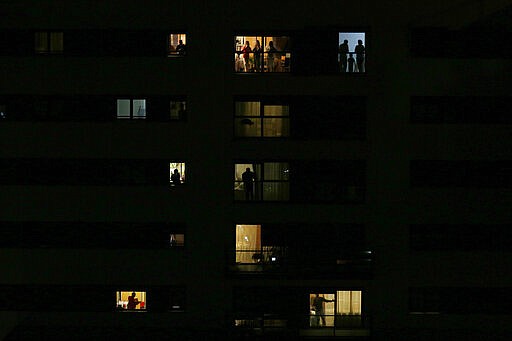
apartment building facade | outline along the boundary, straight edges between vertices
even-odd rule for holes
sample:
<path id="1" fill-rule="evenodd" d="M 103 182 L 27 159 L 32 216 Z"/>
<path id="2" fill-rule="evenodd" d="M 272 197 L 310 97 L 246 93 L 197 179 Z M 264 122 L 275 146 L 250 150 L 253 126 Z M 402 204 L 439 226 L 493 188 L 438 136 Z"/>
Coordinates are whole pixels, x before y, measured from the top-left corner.
<path id="1" fill-rule="evenodd" d="M 65 337 L 102 339 L 120 337 L 190 338 L 335 339 L 506 339 L 510 332 L 510 213 L 512 174 L 510 99 L 510 2 L 469 2 L 459 6 L 415 1 L 379 4 L 369 1 L 349 3 L 332 1 L 261 3 L 191 1 L 124 1 L 92 5 L 87 1 L 19 2 L 1 4 L 0 99 L 0 249 L 0 335 L 9 340 Z"/>

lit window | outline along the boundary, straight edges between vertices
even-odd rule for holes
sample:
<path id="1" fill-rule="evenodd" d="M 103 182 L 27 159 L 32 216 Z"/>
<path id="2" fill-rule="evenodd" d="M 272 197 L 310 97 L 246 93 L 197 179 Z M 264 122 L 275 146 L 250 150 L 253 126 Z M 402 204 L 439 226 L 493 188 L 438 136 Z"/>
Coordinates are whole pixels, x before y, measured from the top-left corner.
<path id="1" fill-rule="evenodd" d="M 170 182 L 171 186 L 178 186 L 184 183 L 185 183 L 185 163 L 181 162 L 170 162 L 169 166 L 170 168 Z"/>
<path id="2" fill-rule="evenodd" d="M 345 291 L 337 291 L 334 293 L 313 293 L 309 295 L 310 315 L 310 327 L 357 327 L 361 326 L 361 301 L 362 291 Z"/>
<path id="3" fill-rule="evenodd" d="M 127 310 L 134 311 L 138 310 L 141 311 L 145 311 L 147 308 L 146 291 L 117 291 L 116 296 L 117 302 L 116 306 L 118 310 Z"/>
<path id="4" fill-rule="evenodd" d="M 186 102 L 184 101 L 170 101 L 170 120 L 183 120 L 186 114 Z"/>
<path id="5" fill-rule="evenodd" d="M 343 73 L 364 73 L 366 70 L 366 62 L 365 39 L 365 32 L 340 32 L 338 36 L 339 51 L 338 54 L 339 70 Z"/>
<path id="6" fill-rule="evenodd" d="M 185 56 L 187 53 L 186 43 L 187 44 L 186 38 L 186 34 L 180 33 L 174 33 L 168 35 L 168 45 L 167 43 L 168 55 L 170 57 L 176 57 Z"/>
<path id="7" fill-rule="evenodd" d="M 117 99 L 117 119 L 146 119 L 146 99 Z"/>
<path id="8" fill-rule="evenodd" d="M 243 264 L 249 264 L 258 263 L 262 260 L 261 239 L 261 225 L 236 225 L 236 263 Z"/>
<path id="9" fill-rule="evenodd" d="M 234 38 L 234 62 L 235 72 L 249 73 L 252 72 L 270 72 L 275 73 L 290 72 L 291 53 L 290 36 L 243 36 L 241 35 Z"/>
<path id="10" fill-rule="evenodd" d="M 44 31 L 42 32 L 35 32 L 35 45 L 34 43 L 35 52 L 40 54 L 57 53 L 63 53 L 63 32 L 50 32 Z"/>
<path id="11" fill-rule="evenodd" d="M 236 264 L 241 265 L 240 270 L 255 271 L 260 271 L 265 269 L 262 267 L 258 267 L 258 265 L 272 266 L 276 266 L 285 261 L 287 254 L 287 247 L 274 238 L 268 238 L 268 232 L 266 239 L 262 239 L 262 225 L 241 225 L 236 225 L 236 241 L 235 245 L 236 259 Z"/>
<path id="12" fill-rule="evenodd" d="M 185 238 L 184 234 L 180 233 L 170 233 L 169 236 L 169 245 L 172 247 L 183 247 L 184 245 L 184 240 Z"/>
<path id="13" fill-rule="evenodd" d="M 239 163 L 235 164 L 234 184 L 235 200 L 240 201 L 289 201 L 289 167 L 288 163 L 278 162 L 265 162 L 263 163 Z"/>
<path id="14" fill-rule="evenodd" d="M 290 135 L 289 110 L 289 105 L 284 105 L 267 103 L 263 103 L 259 101 L 237 101 L 235 104 L 235 136 L 240 137 L 286 137 Z"/>

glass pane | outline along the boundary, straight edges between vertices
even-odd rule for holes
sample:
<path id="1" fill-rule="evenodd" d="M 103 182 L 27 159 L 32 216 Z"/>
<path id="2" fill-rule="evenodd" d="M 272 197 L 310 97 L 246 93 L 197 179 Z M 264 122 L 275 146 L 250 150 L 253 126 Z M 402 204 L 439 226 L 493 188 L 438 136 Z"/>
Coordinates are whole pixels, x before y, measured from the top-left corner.
<path id="1" fill-rule="evenodd" d="M 361 315 L 361 291 L 337 291 L 337 309 L 336 313 L 340 315 Z"/>
<path id="2" fill-rule="evenodd" d="M 146 100 L 144 99 L 134 99 L 133 102 L 133 118 L 136 119 L 145 119 L 146 117 Z"/>
<path id="3" fill-rule="evenodd" d="M 289 137 L 289 118 L 263 118 L 264 126 L 264 137 Z"/>
<path id="4" fill-rule="evenodd" d="M 184 234 L 177 234 L 171 233 L 169 237 L 169 240 L 170 246 L 174 247 L 174 246 L 178 247 L 178 246 L 180 247 L 184 246 Z"/>
<path id="5" fill-rule="evenodd" d="M 261 118 L 236 118 L 235 121 L 235 136 L 240 137 L 257 137 L 261 136 Z"/>
<path id="6" fill-rule="evenodd" d="M 182 56 L 186 54 L 186 45 L 187 43 L 186 38 L 186 34 L 178 33 L 174 34 L 169 34 L 168 39 L 168 55 Z"/>
<path id="7" fill-rule="evenodd" d="M 63 50 L 63 32 L 51 32 L 50 35 L 50 52 L 62 52 Z"/>
<path id="8" fill-rule="evenodd" d="M 309 301 L 310 299 L 310 327 L 330 327 L 334 326 L 334 318 L 335 294 L 326 294 L 328 293 L 320 294 L 310 294 Z"/>
<path id="9" fill-rule="evenodd" d="M 236 225 L 236 263 L 254 263 L 261 259 L 257 256 L 261 251 L 261 225 Z"/>
<path id="10" fill-rule="evenodd" d="M 147 305 L 146 296 L 146 292 L 142 291 L 118 291 L 116 294 L 117 305 L 117 309 L 124 310 L 145 310 Z"/>
<path id="11" fill-rule="evenodd" d="M 173 120 L 178 120 L 182 119 L 185 115 L 186 107 L 186 102 L 184 101 L 170 101 L 170 119 Z"/>
<path id="12" fill-rule="evenodd" d="M 35 47 L 35 52 L 40 53 L 47 52 L 48 50 L 48 33 L 46 32 L 36 32 L 35 35 L 35 42 L 34 49 Z"/>
<path id="13" fill-rule="evenodd" d="M 289 167 L 288 163 L 264 163 L 264 180 L 283 180 L 287 181 L 289 178 Z"/>
<path id="14" fill-rule="evenodd" d="M 289 182 L 263 182 L 263 200 L 268 201 L 289 201 Z"/>
<path id="15" fill-rule="evenodd" d="M 287 105 L 265 105 L 264 108 L 264 116 L 289 116 L 289 106 Z"/>
<path id="16" fill-rule="evenodd" d="M 265 49 L 264 47 L 265 54 L 264 61 L 264 72 L 290 72 L 290 65 L 291 53 L 287 52 L 283 52 L 290 50 L 290 38 L 286 36 L 275 37 L 268 36 L 264 38 Z"/>
<path id="17" fill-rule="evenodd" d="M 247 101 L 239 101 L 235 102 L 235 116 L 255 116 L 259 117 L 260 115 L 260 102 L 256 101 L 251 102 Z"/>
<path id="18" fill-rule="evenodd" d="M 118 99 L 117 102 L 117 118 L 120 119 L 129 119 L 131 110 L 130 109 L 130 103 L 131 101 L 127 99 Z"/>
<path id="19" fill-rule="evenodd" d="M 181 184 L 185 182 L 185 163 L 176 162 L 172 162 L 168 165 L 170 165 L 170 181 L 172 185 L 177 185 Z"/>
<path id="20" fill-rule="evenodd" d="M 339 45 L 339 55 L 338 59 L 340 66 L 340 72 L 365 72 L 365 61 L 366 57 L 365 52 L 365 32 L 340 32 L 338 41 Z"/>
<path id="21" fill-rule="evenodd" d="M 260 197 L 259 192 L 260 192 L 258 182 L 261 173 L 259 164 L 235 164 L 234 185 L 234 190 L 235 200 L 259 200 Z M 251 179 L 251 173 L 253 174 Z M 244 173 L 246 174 L 244 177 Z"/>
<path id="22" fill-rule="evenodd" d="M 235 68 L 235 72 L 252 72 L 260 70 L 261 60 L 261 53 L 262 49 L 261 44 L 261 38 L 254 36 L 235 36 L 235 42 L 234 40 L 235 50 L 234 58 Z"/>

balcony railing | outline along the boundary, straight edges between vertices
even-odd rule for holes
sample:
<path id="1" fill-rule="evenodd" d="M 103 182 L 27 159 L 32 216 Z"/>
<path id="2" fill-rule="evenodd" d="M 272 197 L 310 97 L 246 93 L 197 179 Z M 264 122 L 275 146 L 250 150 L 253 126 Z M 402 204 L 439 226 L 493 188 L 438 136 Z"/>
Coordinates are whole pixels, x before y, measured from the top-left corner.
<path id="1" fill-rule="evenodd" d="M 240 316 L 240 318 L 235 318 L 233 326 L 235 330 L 244 334 L 252 334 L 256 335 L 275 334 L 297 335 L 305 337 L 355 337 L 364 339 L 370 337 L 370 318 L 366 315 L 350 314 L 323 315 L 326 321 L 326 326 L 321 324 L 321 317 L 310 314 L 306 316 L 297 315 L 293 317 L 276 314 L 264 314 L 257 316 Z"/>
<path id="2" fill-rule="evenodd" d="M 338 60 L 340 68 L 340 72 L 345 73 L 364 73 L 366 70 L 365 66 L 366 58 L 365 54 L 356 54 L 355 52 L 345 53 L 338 53 Z"/>
<path id="3" fill-rule="evenodd" d="M 299 250 L 286 246 L 265 246 L 261 249 L 253 249 L 235 250 L 235 263 L 233 263 L 232 253 L 228 254 L 228 262 L 230 262 L 229 271 L 234 274 L 246 275 L 253 274 L 286 274 L 299 277 L 306 273 L 309 277 L 319 276 L 338 277 L 350 276 L 360 278 L 370 278 L 372 274 L 373 264 L 373 255 L 371 251 L 367 251 L 347 252 L 343 254 L 333 255 L 326 254 L 324 257 L 317 255 L 319 257 L 312 258 L 304 256 L 304 254 L 310 254 L 307 249 Z"/>
<path id="4" fill-rule="evenodd" d="M 259 73 L 263 72 L 268 73 L 285 73 L 290 72 L 291 57 L 291 53 L 284 51 L 253 53 L 254 52 L 244 53 L 238 50 L 235 54 L 234 66 L 237 73 Z"/>

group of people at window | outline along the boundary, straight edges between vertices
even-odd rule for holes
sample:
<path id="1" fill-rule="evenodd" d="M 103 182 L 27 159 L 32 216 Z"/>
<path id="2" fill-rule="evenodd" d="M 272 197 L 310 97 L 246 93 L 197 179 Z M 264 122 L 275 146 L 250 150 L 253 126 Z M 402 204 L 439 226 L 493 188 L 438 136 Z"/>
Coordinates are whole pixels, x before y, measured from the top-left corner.
<path id="1" fill-rule="evenodd" d="M 283 52 L 279 53 L 274 45 L 273 41 L 269 41 L 267 46 L 264 52 L 259 40 L 256 40 L 254 45 L 252 48 L 249 40 L 247 40 L 241 50 L 237 52 L 235 59 L 235 71 L 240 72 L 260 72 L 264 70 L 267 72 L 281 72 L 281 59 Z M 266 64 L 264 57 L 266 54 Z"/>
<path id="2" fill-rule="evenodd" d="M 349 72 L 347 73 L 358 72 L 360 73 L 365 72 L 365 48 L 363 44 L 362 40 L 358 40 L 358 42 L 354 49 L 354 52 L 350 52 L 348 42 L 349 41 L 345 39 L 342 44 L 339 45 L 339 58 L 340 70 L 342 73 Z M 354 59 L 354 53 L 356 57 Z"/>

